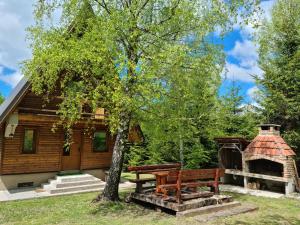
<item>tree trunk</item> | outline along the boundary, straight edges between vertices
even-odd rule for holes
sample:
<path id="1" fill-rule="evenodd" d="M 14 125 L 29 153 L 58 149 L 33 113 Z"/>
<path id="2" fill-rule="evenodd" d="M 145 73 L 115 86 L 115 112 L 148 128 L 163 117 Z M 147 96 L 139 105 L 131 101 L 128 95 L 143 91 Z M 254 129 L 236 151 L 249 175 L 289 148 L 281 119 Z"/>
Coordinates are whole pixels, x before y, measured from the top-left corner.
<path id="1" fill-rule="evenodd" d="M 127 145 L 128 139 L 130 121 L 130 117 L 129 113 L 123 112 L 120 116 L 120 122 L 115 143 L 113 150 L 111 167 L 110 168 L 105 187 L 103 193 L 98 195 L 98 197 L 93 201 L 96 202 L 101 200 L 110 201 L 119 201 L 119 196 L 118 192 L 120 179 L 123 165 L 124 155 L 128 147 Z"/>
<path id="2" fill-rule="evenodd" d="M 185 167 L 184 166 L 184 160 L 183 145 L 183 141 L 181 135 L 180 136 L 180 140 L 179 144 L 180 146 L 179 150 L 180 156 L 181 168 Z"/>

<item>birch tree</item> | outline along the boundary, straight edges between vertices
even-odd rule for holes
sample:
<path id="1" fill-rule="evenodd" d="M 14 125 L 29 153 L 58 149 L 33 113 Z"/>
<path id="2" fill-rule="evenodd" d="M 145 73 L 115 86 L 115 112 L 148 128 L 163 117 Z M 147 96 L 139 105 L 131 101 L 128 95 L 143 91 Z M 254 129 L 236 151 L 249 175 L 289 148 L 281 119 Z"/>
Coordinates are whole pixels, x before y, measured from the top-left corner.
<path id="1" fill-rule="evenodd" d="M 97 107 L 104 107 L 109 113 L 108 124 L 112 132 L 116 134 L 116 140 L 113 152 L 112 161 L 105 189 L 98 199 L 115 201 L 119 199 L 118 190 L 124 155 L 128 148 L 127 142 L 130 123 L 138 120 L 137 113 L 141 110 L 145 110 L 145 102 L 154 101 L 165 87 L 164 77 L 166 69 L 179 66 L 169 59 L 191 52 L 191 47 L 185 44 L 184 39 L 191 36 L 199 43 L 217 29 L 222 33 L 229 29 L 236 21 L 238 13 L 244 18 L 249 18 L 258 3 L 258 0 L 241 0 L 231 1 L 209 0 L 66 0 L 39 0 L 35 6 L 35 25 L 29 29 L 33 57 L 24 64 L 23 72 L 31 80 L 33 91 L 46 97 L 51 95 L 58 87 L 61 91 L 62 102 L 59 112 L 62 121 L 69 126 L 80 119 L 82 105 L 87 102 L 95 111 Z M 55 19 L 57 15 L 61 16 L 59 22 Z"/>

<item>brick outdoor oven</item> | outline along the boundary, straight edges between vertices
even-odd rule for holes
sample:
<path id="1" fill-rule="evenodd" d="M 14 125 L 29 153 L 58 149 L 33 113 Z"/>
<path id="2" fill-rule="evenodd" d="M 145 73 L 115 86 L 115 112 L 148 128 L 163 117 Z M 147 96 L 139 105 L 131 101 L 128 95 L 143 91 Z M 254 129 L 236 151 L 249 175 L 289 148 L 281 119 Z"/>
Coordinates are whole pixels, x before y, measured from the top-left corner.
<path id="1" fill-rule="evenodd" d="M 298 181 L 298 176 L 294 159 L 295 153 L 288 145 L 280 135 L 280 126 L 273 124 L 264 124 L 260 126 L 259 133 L 250 144 L 245 139 L 236 137 L 234 138 L 231 137 L 215 138 L 219 145 L 219 163 L 220 167 L 225 168 L 225 175 L 224 182 L 227 183 L 242 185 L 246 188 L 268 190 L 283 192 L 287 194 L 294 192 L 295 188 L 299 186 Z"/>
<path id="2" fill-rule="evenodd" d="M 249 173 L 249 177 L 244 177 L 245 187 L 248 187 L 249 178 L 250 177 L 259 178 L 266 180 L 277 182 L 281 182 L 285 183 L 285 193 L 287 194 L 293 192 L 295 189 L 295 184 L 294 186 L 296 176 L 295 163 L 294 159 L 295 155 L 294 151 L 291 149 L 280 135 L 280 125 L 270 124 L 264 124 L 260 126 L 259 133 L 247 147 L 243 153 L 243 170 L 246 174 Z"/>

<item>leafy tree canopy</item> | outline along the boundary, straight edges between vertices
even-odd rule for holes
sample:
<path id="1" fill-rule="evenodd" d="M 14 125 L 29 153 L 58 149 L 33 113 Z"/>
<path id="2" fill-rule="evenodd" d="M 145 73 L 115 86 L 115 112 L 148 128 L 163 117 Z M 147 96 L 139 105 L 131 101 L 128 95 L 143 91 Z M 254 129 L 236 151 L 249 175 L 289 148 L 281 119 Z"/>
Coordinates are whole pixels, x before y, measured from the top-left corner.
<path id="1" fill-rule="evenodd" d="M 32 44 L 33 58 L 24 64 L 23 72 L 32 81 L 32 88 L 34 92 L 48 96 L 60 88 L 63 101 L 60 105 L 59 115 L 68 127 L 75 123 L 80 118 L 83 106 L 87 104 L 95 111 L 99 106 L 104 108 L 109 112 L 108 123 L 112 131 L 117 133 L 112 162 L 106 186 L 103 194 L 107 200 L 118 200 L 118 187 L 124 154 L 128 148 L 126 144 L 130 122 L 139 120 L 139 113 L 165 96 L 173 85 L 172 74 L 185 76 L 190 73 L 194 74 L 199 65 L 205 62 L 208 69 L 214 67 L 219 60 L 205 59 L 212 56 L 205 54 L 201 57 L 192 58 L 193 52 L 206 42 L 207 36 L 217 29 L 226 32 L 237 20 L 238 16 L 247 20 L 256 8 L 259 1 L 255 0 L 222 1 L 216 0 L 203 1 L 199 0 L 70 0 L 39 0 L 36 6 L 35 15 L 36 25 L 30 28 L 30 36 Z M 61 17 L 58 25 L 51 19 L 60 12 Z M 193 45 L 188 44 L 186 39 L 193 39 Z"/>

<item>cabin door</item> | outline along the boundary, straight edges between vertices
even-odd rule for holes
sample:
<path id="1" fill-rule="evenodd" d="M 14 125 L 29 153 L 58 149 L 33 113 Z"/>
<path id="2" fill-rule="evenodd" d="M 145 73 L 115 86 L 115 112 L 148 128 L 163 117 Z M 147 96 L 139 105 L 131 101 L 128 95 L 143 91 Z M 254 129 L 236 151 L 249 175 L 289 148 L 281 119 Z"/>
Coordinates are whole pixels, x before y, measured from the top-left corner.
<path id="1" fill-rule="evenodd" d="M 73 130 L 72 137 L 72 141 L 70 146 L 69 149 L 65 149 L 63 150 L 62 163 L 62 170 L 78 170 L 80 169 L 81 153 L 82 135 L 80 130 Z"/>

